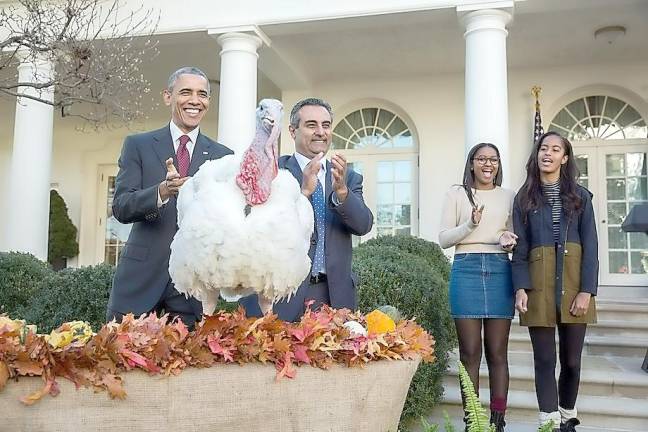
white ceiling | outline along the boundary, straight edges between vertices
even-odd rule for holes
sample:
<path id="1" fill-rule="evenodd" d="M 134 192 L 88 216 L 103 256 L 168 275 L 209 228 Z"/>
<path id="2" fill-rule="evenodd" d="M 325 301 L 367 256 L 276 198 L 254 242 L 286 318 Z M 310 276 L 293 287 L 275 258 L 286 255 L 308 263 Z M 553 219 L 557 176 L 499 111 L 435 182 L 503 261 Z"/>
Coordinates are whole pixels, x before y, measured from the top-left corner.
<path id="1" fill-rule="evenodd" d="M 463 33 L 454 8 L 365 17 L 262 26 L 262 30 L 272 39 L 272 47 L 262 49 L 260 65 L 273 80 L 276 73 L 279 82 L 284 71 L 274 71 L 275 61 L 264 62 L 264 56 L 271 57 L 277 55 L 301 76 L 313 83 L 343 80 L 376 79 L 390 79 L 462 71 L 464 63 L 464 46 Z M 623 62 L 644 62 L 648 60 L 648 0 L 528 0 L 516 3 L 513 22 L 509 25 L 508 52 L 509 68 Z M 612 46 L 594 39 L 594 30 L 607 25 L 621 25 L 627 28 L 627 34 Z"/>

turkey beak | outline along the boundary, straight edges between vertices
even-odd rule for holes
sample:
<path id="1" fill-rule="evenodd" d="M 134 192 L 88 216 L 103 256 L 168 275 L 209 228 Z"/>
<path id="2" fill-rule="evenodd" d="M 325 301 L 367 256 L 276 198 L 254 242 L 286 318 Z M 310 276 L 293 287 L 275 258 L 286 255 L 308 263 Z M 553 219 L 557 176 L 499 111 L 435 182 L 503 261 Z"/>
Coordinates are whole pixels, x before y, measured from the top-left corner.
<path id="1" fill-rule="evenodd" d="M 265 126 L 271 128 L 273 127 L 275 122 L 273 118 L 269 116 L 266 116 L 262 118 L 262 121 Z"/>

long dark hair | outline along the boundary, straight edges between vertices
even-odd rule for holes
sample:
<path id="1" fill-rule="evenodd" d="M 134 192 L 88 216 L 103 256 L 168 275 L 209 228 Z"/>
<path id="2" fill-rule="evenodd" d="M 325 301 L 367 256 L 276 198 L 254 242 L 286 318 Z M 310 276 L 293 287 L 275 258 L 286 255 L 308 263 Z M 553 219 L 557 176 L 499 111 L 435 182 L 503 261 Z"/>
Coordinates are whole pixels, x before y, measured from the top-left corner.
<path id="1" fill-rule="evenodd" d="M 578 185 L 577 180 L 580 173 L 575 161 L 572 145 L 569 140 L 558 133 L 553 131 L 549 131 L 540 136 L 534 147 L 534 149 L 530 155 L 526 165 L 527 176 L 525 182 L 520 190 L 519 196 L 519 204 L 525 215 L 525 224 L 526 222 L 526 214 L 530 211 L 538 208 L 546 203 L 546 199 L 543 194 L 540 177 L 540 169 L 538 163 L 538 155 L 544 140 L 549 137 L 554 136 L 559 138 L 568 157 L 567 161 L 560 169 L 560 192 L 562 205 L 570 219 L 574 213 L 579 211 L 582 205 L 582 201 L 577 191 Z"/>
<path id="2" fill-rule="evenodd" d="M 496 186 L 501 186 L 503 175 L 499 149 L 494 144 L 482 142 L 476 145 L 470 150 L 466 162 L 463 177 L 462 186 L 466 192 L 469 201 L 472 206 L 475 207 L 474 196 L 473 192 L 475 181 L 475 177 L 472 168 L 473 162 L 475 155 L 481 148 L 488 147 L 494 149 L 500 162 L 497 168 L 497 173 L 492 183 Z"/>

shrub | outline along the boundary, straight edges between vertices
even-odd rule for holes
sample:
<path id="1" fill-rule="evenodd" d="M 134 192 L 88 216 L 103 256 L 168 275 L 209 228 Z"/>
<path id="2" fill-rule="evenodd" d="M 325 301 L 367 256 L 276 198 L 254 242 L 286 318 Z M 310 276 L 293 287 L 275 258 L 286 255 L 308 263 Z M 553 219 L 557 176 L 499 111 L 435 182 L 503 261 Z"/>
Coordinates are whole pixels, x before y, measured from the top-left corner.
<path id="1" fill-rule="evenodd" d="M 449 282 L 450 278 L 450 265 L 447 258 L 438 244 L 420 238 L 407 235 L 400 235 L 396 236 L 381 236 L 370 240 L 364 243 L 365 246 L 392 246 L 408 253 L 413 254 L 426 260 L 426 261 L 438 275 L 442 277 L 444 281 Z"/>
<path id="2" fill-rule="evenodd" d="M 49 233 L 48 244 L 48 262 L 52 264 L 57 263 L 57 266 L 61 266 L 60 262 L 66 259 L 78 255 L 79 251 L 79 246 L 76 240 L 77 234 L 77 229 L 72 222 L 68 215 L 68 210 L 64 200 L 55 190 L 50 190 L 50 197 Z"/>
<path id="3" fill-rule="evenodd" d="M 432 407 L 440 401 L 443 394 L 442 380 L 448 365 L 448 352 L 456 346 L 456 336 L 449 310 L 447 281 L 449 276 L 449 263 L 438 245 L 421 239 L 402 236 L 395 237 L 381 237 L 362 244 L 355 249 L 353 267 L 359 278 L 358 293 L 359 307 L 361 311 L 366 312 L 385 304 L 394 305 L 406 318 L 416 317 L 418 323 L 433 335 L 436 341 L 435 352 L 437 359 L 433 364 L 420 364 L 412 382 L 401 418 L 402 422 L 416 419 L 430 411 Z"/>
<path id="4" fill-rule="evenodd" d="M 78 268 L 71 268 L 56 272 L 51 271 L 42 282 L 39 290 L 31 300 L 23 309 L 22 316 L 27 322 L 37 324 L 39 333 L 47 333 L 61 324 L 68 321 L 79 320 L 87 321 L 96 332 L 104 324 L 107 304 L 114 271 L 112 266 L 105 264 L 100 265 Z"/>
<path id="5" fill-rule="evenodd" d="M 39 284 L 51 271 L 47 264 L 30 254 L 11 252 L 0 252 L 0 314 L 6 314 L 19 319 L 23 318 L 21 310 L 23 306 L 27 305 L 39 290 Z"/>

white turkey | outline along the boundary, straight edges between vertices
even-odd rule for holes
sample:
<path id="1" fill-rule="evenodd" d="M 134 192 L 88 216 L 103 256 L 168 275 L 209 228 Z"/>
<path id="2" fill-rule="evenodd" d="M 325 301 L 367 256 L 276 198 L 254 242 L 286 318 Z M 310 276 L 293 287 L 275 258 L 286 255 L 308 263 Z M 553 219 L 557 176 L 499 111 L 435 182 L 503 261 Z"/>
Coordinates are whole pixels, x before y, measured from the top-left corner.
<path id="1" fill-rule="evenodd" d="M 301 187 L 289 171 L 278 169 L 278 146 L 283 108 L 278 100 L 265 99 L 260 102 L 256 112 L 256 133 L 250 146 L 242 156 L 235 154 L 204 163 L 196 174 L 183 185 L 178 196 L 178 230 L 171 245 L 169 272 L 177 290 L 181 293 L 201 300 L 204 314 L 213 314 L 220 295 L 230 302 L 251 294 L 258 294 L 261 309 L 264 313 L 270 310 L 274 302 L 291 297 L 310 272 L 311 262 L 308 254 L 314 222 L 312 207 L 309 201 L 301 192 Z"/>

